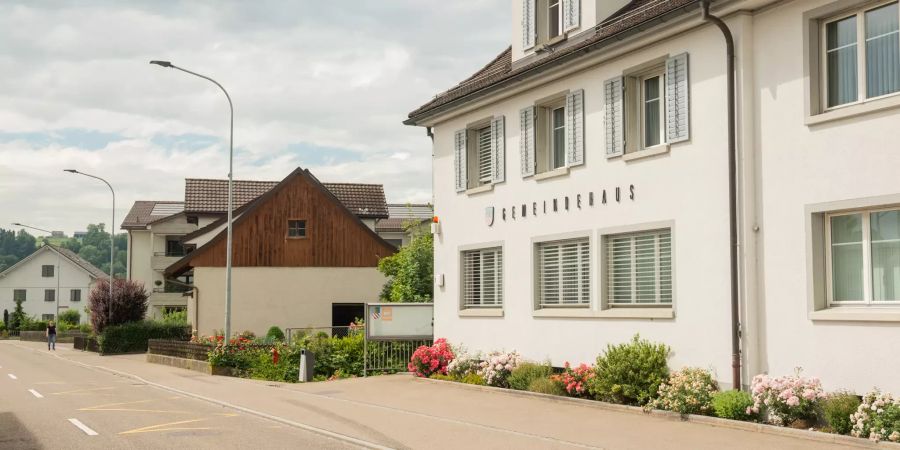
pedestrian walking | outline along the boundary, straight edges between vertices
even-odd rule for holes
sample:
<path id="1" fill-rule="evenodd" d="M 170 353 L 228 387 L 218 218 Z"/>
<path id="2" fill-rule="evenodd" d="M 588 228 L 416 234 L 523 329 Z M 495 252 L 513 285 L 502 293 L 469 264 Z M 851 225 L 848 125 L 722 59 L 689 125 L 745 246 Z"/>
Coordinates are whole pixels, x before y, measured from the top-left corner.
<path id="1" fill-rule="evenodd" d="M 53 320 L 50 320 L 45 331 L 45 334 L 47 338 L 48 346 L 48 351 L 51 350 L 55 351 L 55 347 L 57 335 L 56 326 Z"/>

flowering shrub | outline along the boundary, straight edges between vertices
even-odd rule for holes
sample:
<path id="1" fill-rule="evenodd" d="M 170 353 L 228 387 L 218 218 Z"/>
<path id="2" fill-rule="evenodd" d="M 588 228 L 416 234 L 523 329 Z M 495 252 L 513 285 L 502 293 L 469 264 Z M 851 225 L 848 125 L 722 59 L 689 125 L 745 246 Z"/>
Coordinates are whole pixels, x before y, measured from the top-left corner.
<path id="1" fill-rule="evenodd" d="M 753 406 L 749 407 L 747 413 L 758 413 L 762 410 L 767 413 L 769 422 L 778 425 L 790 425 L 798 420 L 815 421 L 818 402 L 826 397 L 818 378 L 805 378 L 800 376 L 799 367 L 794 375 L 771 378 L 763 373 L 753 378 L 751 389 L 754 402 Z"/>
<path id="2" fill-rule="evenodd" d="M 506 387 L 508 386 L 507 380 L 511 372 L 518 366 L 520 355 L 515 351 L 508 353 L 495 351 L 488 354 L 484 361 L 480 362 L 480 368 L 478 373 L 484 380 L 486 384 L 491 386 Z"/>
<path id="3" fill-rule="evenodd" d="M 620 404 L 637 405 L 645 405 L 655 398 L 660 384 L 667 379 L 669 372 L 667 360 L 672 351 L 664 344 L 647 341 L 635 335 L 630 342 L 616 345 L 609 344 L 604 354 L 598 357 L 594 376 L 588 384 L 588 389 L 596 399 Z"/>
<path id="4" fill-rule="evenodd" d="M 712 401 L 713 395 L 719 388 L 708 370 L 689 367 L 672 373 L 667 381 L 660 384 L 658 391 L 659 397 L 651 403 L 653 407 L 685 414 L 702 414 L 706 415 L 712 413 Z"/>
<path id="5" fill-rule="evenodd" d="M 717 417 L 732 420 L 749 421 L 758 422 L 758 415 L 751 410 L 754 403 L 750 394 L 743 391 L 731 390 L 729 391 L 722 391 L 715 393 L 712 398 L 712 407 Z"/>
<path id="6" fill-rule="evenodd" d="M 851 434 L 856 437 L 868 438 L 874 441 L 887 440 L 894 442 L 900 442 L 900 399 L 894 399 L 890 393 L 885 393 L 875 390 L 865 395 L 856 412 L 849 417 L 853 423 Z"/>
<path id="7" fill-rule="evenodd" d="M 454 358 L 453 352 L 449 345 L 443 337 L 434 341 L 433 346 L 421 346 L 414 352 L 408 365 L 408 370 L 413 372 L 419 377 L 427 377 L 434 373 L 447 374 L 447 366 Z"/>
<path id="8" fill-rule="evenodd" d="M 595 376 L 594 368 L 583 363 L 573 369 L 567 360 L 564 364 L 564 370 L 562 374 L 554 375 L 550 378 L 559 383 L 563 388 L 568 396 L 577 397 L 589 397 L 588 388 L 588 382 Z"/>
<path id="9" fill-rule="evenodd" d="M 470 355 L 464 348 L 460 347 L 454 350 L 455 357 L 447 366 L 447 374 L 454 379 L 460 380 L 464 378 L 468 375 L 477 373 L 480 368 L 480 354 Z"/>

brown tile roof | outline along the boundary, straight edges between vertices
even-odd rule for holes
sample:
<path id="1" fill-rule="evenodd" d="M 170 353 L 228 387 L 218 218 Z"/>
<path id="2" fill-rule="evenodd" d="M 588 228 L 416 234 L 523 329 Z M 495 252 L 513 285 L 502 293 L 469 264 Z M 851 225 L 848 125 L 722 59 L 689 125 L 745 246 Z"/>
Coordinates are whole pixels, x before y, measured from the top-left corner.
<path id="1" fill-rule="evenodd" d="M 321 183 L 331 192 L 352 212 L 362 218 L 387 218 L 388 214 L 386 199 L 382 184 L 336 183 Z M 219 214 L 227 211 L 227 180 L 205 179 L 194 179 L 188 178 L 185 182 L 185 211 L 191 213 L 210 213 Z M 234 204 L 235 210 L 239 208 L 267 192 L 277 185 L 280 181 L 266 181 L 234 180 L 233 184 L 234 192 Z"/>
<path id="2" fill-rule="evenodd" d="M 141 228 L 145 228 L 147 224 L 180 212 L 183 208 L 184 202 L 176 201 L 136 201 L 122 223 L 121 229 Z M 162 205 L 161 209 L 156 207 Z"/>
<path id="3" fill-rule="evenodd" d="M 70 250 L 62 247 L 49 244 L 46 244 L 52 249 L 57 251 L 62 255 L 91 274 L 94 278 L 106 278 L 108 275 L 104 272 L 89 262 Z"/>
<path id="4" fill-rule="evenodd" d="M 668 14 L 699 0 L 634 0 L 606 19 L 592 31 L 592 36 L 573 45 L 561 47 L 513 70 L 511 58 L 511 48 L 505 49 L 490 63 L 470 77 L 452 88 L 442 93 L 410 113 L 404 123 L 415 126 L 417 119 L 440 107 L 467 96 L 476 96 L 486 92 L 490 88 L 544 65 L 559 62 L 565 58 L 578 58 L 589 52 L 594 45 L 651 20 Z"/>

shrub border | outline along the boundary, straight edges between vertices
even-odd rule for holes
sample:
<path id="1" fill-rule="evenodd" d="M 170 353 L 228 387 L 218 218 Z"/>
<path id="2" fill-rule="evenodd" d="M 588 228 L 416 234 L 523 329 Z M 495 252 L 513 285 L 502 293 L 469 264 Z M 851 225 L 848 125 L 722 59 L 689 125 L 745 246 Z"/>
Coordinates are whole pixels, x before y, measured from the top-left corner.
<path id="1" fill-rule="evenodd" d="M 641 407 L 615 404 L 594 400 L 515 390 L 499 387 L 466 384 L 453 381 L 427 378 L 414 377 L 422 382 L 441 383 L 446 383 L 466 389 L 478 390 L 491 393 L 499 393 L 516 396 L 538 398 L 564 403 L 568 403 L 611 411 L 652 416 L 668 420 L 690 422 L 718 427 L 796 438 L 812 441 L 839 444 L 858 448 L 879 449 L 900 449 L 900 444 L 886 441 L 874 442 L 868 439 L 809 430 L 775 426 L 767 424 L 726 419 L 715 417 L 689 414 L 683 415 L 676 412 L 653 409 L 647 410 Z"/>

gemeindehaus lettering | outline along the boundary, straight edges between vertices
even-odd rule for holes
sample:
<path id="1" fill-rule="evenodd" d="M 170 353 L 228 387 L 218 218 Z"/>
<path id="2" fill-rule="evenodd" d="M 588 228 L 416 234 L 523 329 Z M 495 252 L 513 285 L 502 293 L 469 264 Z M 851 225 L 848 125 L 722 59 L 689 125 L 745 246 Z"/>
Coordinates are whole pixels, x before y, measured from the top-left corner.
<path id="1" fill-rule="evenodd" d="M 585 194 L 580 193 L 570 196 L 556 197 L 548 200 L 534 201 L 500 209 L 502 221 L 523 219 L 529 216 L 535 217 L 542 214 L 557 213 L 561 211 L 567 212 L 573 209 L 581 209 L 585 207 L 595 207 L 595 191 L 590 191 Z M 599 191 L 599 205 L 605 205 L 613 202 L 620 203 L 624 200 L 635 201 L 635 186 L 631 184 L 625 189 L 618 186 L 609 190 L 609 196 L 606 188 Z M 485 207 L 485 222 L 488 227 L 493 226 L 495 206 Z"/>

